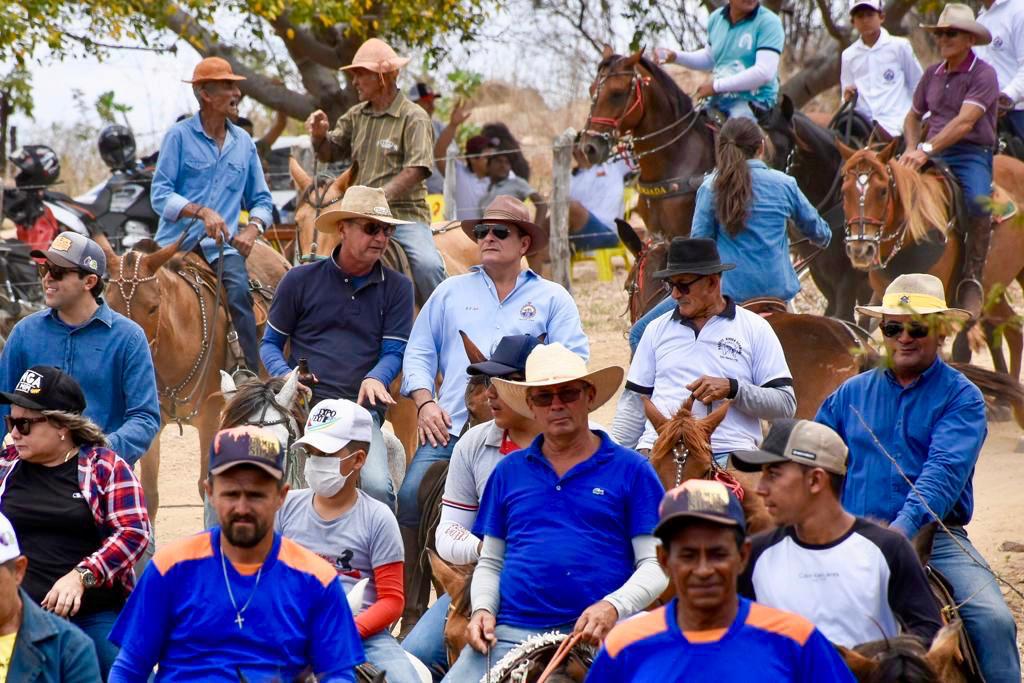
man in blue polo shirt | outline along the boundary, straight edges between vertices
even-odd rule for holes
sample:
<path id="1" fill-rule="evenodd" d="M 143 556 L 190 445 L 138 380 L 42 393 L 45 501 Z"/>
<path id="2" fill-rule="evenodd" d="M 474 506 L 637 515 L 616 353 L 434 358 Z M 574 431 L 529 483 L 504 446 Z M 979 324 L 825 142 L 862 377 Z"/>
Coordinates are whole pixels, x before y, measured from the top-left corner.
<path id="1" fill-rule="evenodd" d="M 712 13 L 708 21 L 708 44 L 698 51 L 677 53 L 667 48 L 656 48 L 655 57 L 660 62 L 674 62 L 691 69 L 712 72 L 712 76 L 697 89 L 697 97 L 709 98 L 709 104 L 730 117 L 738 116 L 756 118 L 751 105 L 763 111 L 775 107 L 779 88 L 778 67 L 785 40 L 782 23 L 778 16 L 759 4 L 759 0 L 732 0 Z"/>
<path id="2" fill-rule="evenodd" d="M 383 265 L 380 260 L 397 225 L 407 223 L 392 217 L 383 189 L 355 186 L 349 188 L 338 206 L 319 215 L 315 228 L 322 232 L 340 232 L 343 240 L 325 260 L 291 269 L 278 286 L 269 313 L 261 349 L 263 363 L 272 375 L 285 375 L 305 357 L 317 382 L 312 387 L 312 405 L 327 399 L 348 399 L 369 408 L 376 421 L 371 446 L 361 473 L 362 489 L 394 510 L 395 494 L 388 470 L 386 450 L 380 430 L 386 408 L 394 402 L 388 388 L 398 374 L 412 324 L 413 308 L 413 286 L 408 277 Z M 289 360 L 282 355 L 286 342 L 290 342 Z"/>
<path id="3" fill-rule="evenodd" d="M 468 358 L 459 332 L 465 332 L 485 354 L 491 354 L 503 336 L 526 334 L 562 344 L 586 359 L 590 350 L 574 299 L 564 288 L 521 266 L 523 257 L 537 253 L 547 245 L 547 233 L 531 221 L 527 207 L 515 197 L 500 195 L 488 206 L 482 219 L 462 220 L 461 229 L 478 243 L 481 265 L 471 268 L 469 273 L 447 279 L 437 287 L 415 321 L 403 363 L 402 393 L 416 401 L 420 445 L 407 471 L 399 495 L 398 517 L 406 547 L 406 611 L 403 617 L 403 631 L 407 631 L 426 607 L 427 594 L 415 558 L 419 558 L 418 531 L 420 516 L 417 497 L 424 474 L 435 461 L 450 459 L 455 443 L 467 425 L 468 413 L 465 404 Z M 443 379 L 435 398 L 434 387 L 439 372 Z"/>
<path id="4" fill-rule="evenodd" d="M 32 257 L 45 259 L 39 266 L 47 309 L 28 316 L 15 325 L 0 356 L 0 386 L 12 387 L 25 370 L 35 365 L 50 365 L 60 368 L 79 382 L 86 397 L 86 416 L 98 424 L 107 436 L 110 448 L 130 464 L 137 462 L 147 450 L 159 430 L 161 421 L 155 373 L 145 333 L 135 322 L 110 309 L 102 299 L 106 261 L 105 253 L 97 243 L 71 231 L 59 234 L 45 251 L 32 251 Z M 0 416 L 9 413 L 9 406 L 0 406 Z"/>
<path id="5" fill-rule="evenodd" d="M 1021 676 L 1015 621 L 985 560 L 970 542 L 965 528 L 973 516 L 973 472 L 987 432 L 985 403 L 980 390 L 960 373 L 943 362 L 939 354 L 952 323 L 968 319 L 968 311 L 947 308 L 942 282 L 932 275 L 910 274 L 897 277 L 885 291 L 881 306 L 858 307 L 858 312 L 880 320 L 889 363 L 849 379 L 824 401 L 815 419 L 836 431 L 850 449 L 842 505 L 852 514 L 889 522 L 889 528 L 911 538 L 937 514 L 948 529 L 935 535 L 930 562 L 951 584 L 966 631 L 978 655 L 981 672 L 989 683 L 1019 683 Z"/>
<path id="6" fill-rule="evenodd" d="M 558 343 L 537 346 L 526 360 L 525 381 L 494 379 L 493 384 L 504 405 L 521 415 L 533 418 L 544 430 L 528 448 L 508 455 L 497 464 L 485 487 L 473 533 L 483 538 L 480 559 L 470 587 L 473 612 L 468 629 L 468 644 L 444 680 L 455 682 L 478 680 L 486 673 L 487 650 L 494 663 L 529 636 L 543 632 L 580 633 L 588 643 L 598 644 L 617 621 L 645 609 L 667 586 L 667 580 L 656 560 L 656 540 L 652 534 L 663 489 L 651 465 L 637 453 L 616 445 L 604 432 L 589 429 L 588 414 L 611 398 L 623 380 L 623 369 L 612 366 L 589 372 L 584 360 Z"/>

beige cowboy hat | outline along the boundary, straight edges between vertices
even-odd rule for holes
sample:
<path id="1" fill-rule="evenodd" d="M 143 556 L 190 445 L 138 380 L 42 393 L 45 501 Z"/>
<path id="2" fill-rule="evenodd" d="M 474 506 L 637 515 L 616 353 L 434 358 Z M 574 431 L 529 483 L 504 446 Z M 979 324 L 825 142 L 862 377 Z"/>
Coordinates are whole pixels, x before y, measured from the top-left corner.
<path id="1" fill-rule="evenodd" d="M 399 57 L 387 43 L 377 38 L 370 38 L 363 43 L 356 52 L 350 65 L 343 67 L 339 70 L 347 70 L 357 68 L 363 68 L 381 74 L 399 70 L 409 62 L 410 58 Z"/>
<path id="2" fill-rule="evenodd" d="M 960 321 L 967 321 L 971 316 L 968 311 L 947 306 L 942 282 L 936 277 L 928 274 L 904 274 L 896 278 L 885 290 L 881 306 L 856 306 L 857 312 L 873 318 L 880 318 L 885 315 L 920 315 L 941 314 Z"/>
<path id="3" fill-rule="evenodd" d="M 932 25 L 919 25 L 923 30 L 932 31 L 939 29 L 955 29 L 973 34 L 977 38 L 976 45 L 988 45 L 992 39 L 991 34 L 987 28 L 976 21 L 974 12 L 968 5 L 959 3 L 950 3 L 945 6 L 936 24 Z"/>
<path id="4" fill-rule="evenodd" d="M 498 195 L 487 207 L 481 219 L 465 220 L 461 221 L 461 227 L 465 234 L 475 241 L 474 229 L 476 225 L 484 223 L 500 223 L 514 225 L 530 236 L 531 242 L 527 255 L 535 254 L 546 246 L 548 242 L 548 236 L 546 232 L 532 221 L 528 209 L 524 203 L 517 198 L 509 195 Z"/>
<path id="5" fill-rule="evenodd" d="M 183 81 L 184 83 L 197 84 L 209 81 L 242 81 L 247 79 L 233 73 L 231 65 L 225 59 L 218 57 L 209 57 L 200 61 L 194 69 L 192 79 Z"/>
<path id="6" fill-rule="evenodd" d="M 348 188 L 337 207 L 329 209 L 316 218 L 314 225 L 317 231 L 328 233 L 336 233 L 339 229 L 339 224 L 342 220 L 360 218 L 396 225 L 405 225 L 411 222 L 395 218 L 390 209 L 383 189 L 356 185 Z"/>
<path id="7" fill-rule="evenodd" d="M 558 342 L 537 346 L 527 358 L 525 366 L 525 380 L 520 382 L 494 378 L 492 382 L 500 398 L 511 408 L 524 417 L 534 418 L 526 399 L 528 388 L 550 386 L 579 380 L 583 380 L 596 388 L 596 394 L 588 409 L 592 412 L 611 399 L 621 384 L 624 376 L 624 369 L 615 365 L 592 371 L 588 370 L 585 360 Z"/>

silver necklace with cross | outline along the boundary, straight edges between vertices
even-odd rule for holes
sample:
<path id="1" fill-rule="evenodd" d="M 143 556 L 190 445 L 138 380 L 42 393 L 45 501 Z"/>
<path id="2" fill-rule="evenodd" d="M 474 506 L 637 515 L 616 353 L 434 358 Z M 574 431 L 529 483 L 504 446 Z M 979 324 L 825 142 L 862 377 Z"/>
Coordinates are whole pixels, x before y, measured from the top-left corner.
<path id="1" fill-rule="evenodd" d="M 226 569 L 226 563 L 223 548 L 223 544 L 221 544 L 221 555 L 223 575 L 231 603 L 236 612 L 236 618 L 234 621 L 238 626 L 240 630 L 243 628 L 244 620 L 243 615 L 251 602 L 257 591 L 261 576 L 263 566 L 262 563 L 258 571 L 253 589 L 246 603 L 239 609 L 233 593 Z"/>

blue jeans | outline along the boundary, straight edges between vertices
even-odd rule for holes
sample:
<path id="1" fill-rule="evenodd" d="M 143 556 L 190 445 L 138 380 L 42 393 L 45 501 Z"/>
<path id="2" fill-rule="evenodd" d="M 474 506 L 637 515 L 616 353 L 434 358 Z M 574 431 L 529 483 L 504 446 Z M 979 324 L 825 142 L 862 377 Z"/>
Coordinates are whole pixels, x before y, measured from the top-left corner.
<path id="1" fill-rule="evenodd" d="M 444 642 L 444 631 L 451 599 L 447 594 L 442 594 L 420 618 L 412 630 L 406 637 L 402 643 L 403 648 L 424 663 L 431 672 L 435 681 L 440 681 L 448 669 L 447 653 Z"/>
<path id="2" fill-rule="evenodd" d="M 360 472 L 360 488 L 372 497 L 388 506 L 391 510 L 395 510 L 396 497 L 393 484 L 388 466 L 388 454 L 380 428 L 380 414 L 376 411 L 371 411 L 374 425 L 371 434 L 370 448 L 363 466 Z"/>
<path id="3" fill-rule="evenodd" d="M 993 169 L 993 155 L 991 150 L 977 145 L 966 143 L 958 143 L 935 155 L 947 164 L 960 183 L 963 192 L 966 208 L 971 217 L 989 216 L 989 201 L 992 191 Z"/>
<path id="4" fill-rule="evenodd" d="M 735 99 L 723 100 L 718 97 L 712 97 L 710 101 L 710 105 L 722 113 L 728 118 L 746 118 L 756 122 L 757 118 L 754 113 L 748 101 L 741 99 Z"/>
<path id="5" fill-rule="evenodd" d="M 398 495 L 398 522 L 401 527 L 416 528 L 420 522 L 420 512 L 418 502 L 418 496 L 421 483 L 429 467 L 436 462 L 450 459 L 458 437 L 454 435 L 449 435 L 448 445 L 431 446 L 426 444 L 419 447 L 408 467 Z"/>
<path id="6" fill-rule="evenodd" d="M 570 235 L 570 240 L 574 251 L 589 251 L 616 247 L 620 241 L 616 230 L 600 221 L 593 213 L 588 212 L 588 220 L 580 230 Z"/>
<path id="7" fill-rule="evenodd" d="M 654 320 L 667 312 L 671 311 L 676 305 L 675 301 L 671 296 L 667 297 L 634 323 L 629 332 L 629 343 L 631 351 L 631 357 L 634 354 L 645 329 Z"/>
<path id="8" fill-rule="evenodd" d="M 447 277 L 446 267 L 434 241 L 429 226 L 421 223 L 414 223 L 405 225 L 398 225 L 393 237 L 402 247 L 410 263 L 418 301 L 423 303 L 438 285 Z"/>
<path id="9" fill-rule="evenodd" d="M 1024 139 L 1024 110 L 1013 110 L 1005 114 L 1004 120 L 1012 131 L 1015 136 Z"/>
<path id="10" fill-rule="evenodd" d="M 227 303 L 233 325 L 237 334 L 247 368 L 254 372 L 258 372 L 260 367 L 256 322 L 252 307 L 252 300 L 249 288 L 249 278 L 245 264 L 245 260 L 240 254 L 224 254 L 224 265 L 221 280 L 226 291 Z M 217 267 L 216 260 L 210 264 L 216 273 Z"/>
<path id="11" fill-rule="evenodd" d="M 118 612 L 112 611 L 104 611 L 82 616 L 71 617 L 70 621 L 80 628 L 94 643 L 99 663 L 100 672 L 104 681 L 108 677 L 110 669 L 120 649 L 108 639 L 111 630 L 118 616 Z"/>
<path id="12" fill-rule="evenodd" d="M 492 667 L 506 654 L 531 636 L 542 633 L 554 631 L 567 634 L 572 632 L 576 622 L 572 622 L 551 628 L 535 629 L 521 628 L 499 624 L 494 631 L 498 639 L 498 643 L 492 647 L 490 662 Z M 481 680 L 487 670 L 487 660 L 484 655 L 474 649 L 467 644 L 443 681 L 450 681 L 454 683 L 462 683 Z"/>
<path id="13" fill-rule="evenodd" d="M 363 647 L 366 657 L 366 661 L 385 672 L 387 681 L 394 683 L 420 683 L 420 679 L 406 653 L 396 639 L 385 629 L 362 640 Z"/>
<path id="14" fill-rule="evenodd" d="M 966 531 L 961 527 L 951 527 L 951 531 L 972 556 L 967 556 L 949 536 L 941 531 L 936 534 L 931 556 L 931 564 L 952 584 L 954 597 L 959 602 L 968 600 L 959 610 L 967 633 L 978 655 L 981 671 L 987 683 L 1019 683 L 1021 679 L 1020 661 L 1016 643 L 1016 624 L 1001 594 L 1000 585 L 991 573 L 987 563 L 969 541 Z"/>

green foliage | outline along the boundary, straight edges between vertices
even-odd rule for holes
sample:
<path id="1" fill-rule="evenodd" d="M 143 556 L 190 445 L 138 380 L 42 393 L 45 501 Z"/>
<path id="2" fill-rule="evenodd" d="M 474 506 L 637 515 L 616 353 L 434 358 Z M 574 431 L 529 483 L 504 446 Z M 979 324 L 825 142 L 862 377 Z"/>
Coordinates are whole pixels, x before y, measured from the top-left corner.
<path id="1" fill-rule="evenodd" d="M 95 102 L 95 109 L 101 120 L 105 123 L 116 123 L 118 113 L 121 117 L 121 119 L 127 127 L 127 113 L 132 110 L 132 106 L 121 103 L 115 101 L 115 91 L 106 91 L 98 96 Z"/>
<path id="2" fill-rule="evenodd" d="M 6 104 L 9 114 L 18 112 L 32 119 L 33 113 L 33 100 L 31 94 L 31 77 L 27 70 L 15 67 L 6 74 L 0 77 L 0 96 L 6 97 Z"/>

